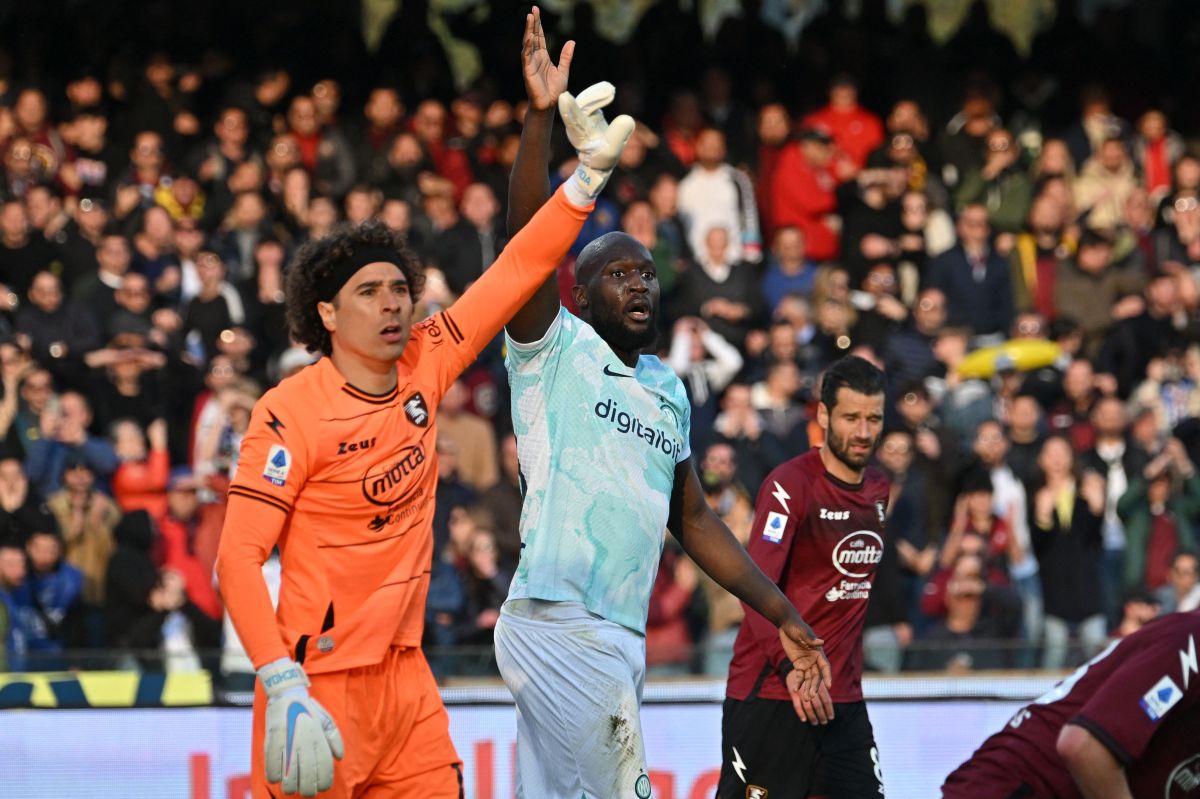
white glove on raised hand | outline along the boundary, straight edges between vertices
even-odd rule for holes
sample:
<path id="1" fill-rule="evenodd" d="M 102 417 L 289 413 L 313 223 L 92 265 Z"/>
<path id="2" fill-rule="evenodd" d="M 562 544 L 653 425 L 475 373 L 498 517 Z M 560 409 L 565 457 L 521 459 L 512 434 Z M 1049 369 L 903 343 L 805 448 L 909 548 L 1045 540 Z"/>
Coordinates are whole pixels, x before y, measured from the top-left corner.
<path id="1" fill-rule="evenodd" d="M 570 143 L 578 151 L 579 165 L 566 183 L 565 191 L 569 200 L 578 207 L 586 207 L 596 200 L 616 165 L 624 146 L 634 129 L 634 121 L 629 115 L 619 115 L 610 124 L 605 120 L 602 109 L 610 104 L 615 96 L 615 88 L 610 82 L 600 82 L 587 88 L 576 97 L 565 91 L 559 95 L 558 105 Z"/>
<path id="2" fill-rule="evenodd" d="M 259 670 L 258 674 L 267 696 L 265 748 L 266 774 L 268 783 L 281 783 L 284 794 L 300 793 L 309 798 L 332 787 L 335 758 L 342 759 L 344 752 L 343 740 L 332 717 L 308 692 L 309 681 L 301 666 L 296 662 L 285 658 L 272 662 Z"/>

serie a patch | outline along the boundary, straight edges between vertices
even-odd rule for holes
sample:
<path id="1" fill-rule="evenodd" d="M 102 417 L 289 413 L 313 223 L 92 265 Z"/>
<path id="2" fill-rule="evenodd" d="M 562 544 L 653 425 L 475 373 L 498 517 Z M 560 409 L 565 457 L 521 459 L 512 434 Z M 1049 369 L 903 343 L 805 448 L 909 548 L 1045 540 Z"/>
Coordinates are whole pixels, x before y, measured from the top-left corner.
<path id="1" fill-rule="evenodd" d="M 788 516 L 779 512 L 771 511 L 768 515 L 766 522 L 763 529 L 762 535 L 765 540 L 777 543 L 781 542 L 788 520 Z"/>
<path id="2" fill-rule="evenodd" d="M 292 457 L 286 447 L 279 445 L 271 445 L 262 475 L 265 480 L 278 487 L 285 486 L 292 461 Z"/>
<path id="3" fill-rule="evenodd" d="M 1183 692 L 1169 676 L 1163 676 L 1141 699 L 1139 703 L 1145 713 L 1151 720 L 1156 722 L 1166 715 L 1183 697 Z"/>

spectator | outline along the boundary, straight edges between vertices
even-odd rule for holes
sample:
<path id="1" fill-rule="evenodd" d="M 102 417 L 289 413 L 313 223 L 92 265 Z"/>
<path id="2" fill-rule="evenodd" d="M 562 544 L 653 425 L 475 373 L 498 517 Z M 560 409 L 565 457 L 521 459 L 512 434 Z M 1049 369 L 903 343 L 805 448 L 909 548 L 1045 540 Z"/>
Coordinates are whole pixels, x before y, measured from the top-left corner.
<path id="1" fill-rule="evenodd" d="M 97 325 L 111 318 L 119 308 L 114 294 L 121 286 L 124 277 L 130 268 L 131 256 L 129 244 L 125 237 L 116 232 L 105 232 L 96 251 L 97 270 L 79 279 L 68 294 L 75 305 L 89 308 Z"/>
<path id="2" fill-rule="evenodd" d="M 226 280 L 227 273 L 224 262 L 217 253 L 210 251 L 201 251 L 196 259 L 199 288 L 196 295 L 183 309 L 183 332 L 190 340 L 194 337 L 205 362 L 215 354 L 218 340 L 223 332 L 234 325 L 242 325 L 245 320 L 245 312 L 241 297 L 236 288 Z"/>
<path id="3" fill-rule="evenodd" d="M 40 365 L 50 370 L 61 383 L 78 386 L 82 383 L 85 354 L 99 348 L 101 340 L 96 323 L 88 311 L 72 302 L 65 302 L 60 281 L 51 271 L 40 271 L 35 275 L 28 294 L 30 303 L 18 312 L 16 323 L 23 336 L 28 337 L 28 351 Z"/>
<path id="4" fill-rule="evenodd" d="M 4 655 L 5 667 L 14 671 L 24 671 L 28 647 L 27 636 L 15 598 L 16 594 L 26 581 L 27 571 L 27 562 L 24 548 L 18 540 L 12 537 L 0 536 L 0 618 L 4 622 L 0 627 L 5 635 L 3 651 Z"/>
<path id="5" fill-rule="evenodd" d="M 1023 311 L 1035 310 L 1048 320 L 1053 320 L 1057 313 L 1055 286 L 1059 262 L 1066 259 L 1075 245 L 1067 236 L 1065 210 L 1048 195 L 1040 195 L 1033 199 L 1029 209 L 1026 229 L 1018 234 L 1009 258 L 1017 308 Z"/>
<path id="6" fill-rule="evenodd" d="M 806 297 L 811 293 L 818 266 L 808 258 L 805 248 L 805 237 L 800 228 L 791 225 L 779 228 L 774 235 L 771 252 L 762 281 L 762 290 L 770 313 L 774 313 L 783 297 L 788 294 L 798 294 Z"/>
<path id="7" fill-rule="evenodd" d="M 1145 189 L 1153 198 L 1165 195 L 1170 189 L 1174 167 L 1184 152 L 1184 141 L 1178 133 L 1170 129 L 1165 115 L 1160 109 L 1150 109 L 1143 113 L 1137 122 L 1137 134 L 1133 142 L 1134 162 L 1144 177 Z"/>
<path id="8" fill-rule="evenodd" d="M 680 316 L 698 316 L 717 333 L 734 345 L 741 346 L 750 330 L 764 314 L 764 304 L 753 267 L 748 262 L 736 260 L 737 250 L 731 240 L 730 231 L 723 227 L 710 227 L 704 238 L 704 248 L 698 251 L 697 268 L 691 269 L 683 275 L 675 301 L 676 313 Z"/>
<path id="9" fill-rule="evenodd" d="M 315 102 L 311 96 L 299 95 L 292 99 L 287 115 L 288 131 L 299 148 L 299 161 L 312 177 L 314 189 L 321 194 L 333 197 L 342 197 L 354 183 L 354 158 L 347 142 L 336 129 L 323 126 L 319 118 Z"/>
<path id="10" fill-rule="evenodd" d="M 26 542 L 28 569 L 25 579 L 12 594 L 16 623 L 23 630 L 28 657 L 27 670 L 61 670 L 68 664 L 60 653 L 80 643 L 82 575 L 77 568 L 62 559 L 63 543 L 51 517 L 46 517 L 47 524 L 33 531 Z"/>
<path id="11" fill-rule="evenodd" d="M 693 639 L 686 615 L 698 587 L 699 570 L 671 541 L 664 549 L 651 593 L 646 624 L 646 656 L 647 674 L 659 676 L 688 674 L 693 654 Z"/>
<path id="12" fill-rule="evenodd" d="M 879 118 L 858 103 L 858 86 L 852 77 L 843 73 L 832 80 L 829 87 L 829 101 L 827 105 L 804 118 L 800 125 L 807 127 L 818 127 L 829 131 L 840 155 L 849 163 L 839 169 L 841 179 L 849 179 L 866 164 L 867 156 L 884 141 L 884 128 Z"/>
<path id="13" fill-rule="evenodd" d="M 1173 556 L 1168 574 L 1168 583 L 1157 594 L 1164 613 L 1193 611 L 1200 606 L 1200 560 L 1194 552 L 1182 551 Z"/>
<path id="14" fill-rule="evenodd" d="M 379 185 L 386 177 L 388 171 L 387 156 L 393 140 L 401 132 L 401 123 L 405 113 L 405 107 L 397 90 L 389 86 L 377 86 L 371 89 L 363 110 L 366 123 L 354 143 L 356 168 L 359 178 L 373 185 Z"/>
<path id="15" fill-rule="evenodd" d="M 441 435 L 454 442 L 457 448 L 457 470 L 463 481 L 476 492 L 482 492 L 496 483 L 499 477 L 495 431 L 484 419 L 466 408 L 470 393 L 460 379 L 444 395 L 438 412 L 439 430 Z"/>
<path id="16" fill-rule="evenodd" d="M 464 528 L 460 517 L 476 503 L 477 495 L 473 488 L 463 481 L 459 473 L 459 447 L 456 440 L 441 433 L 436 442 L 438 458 L 438 480 L 433 523 L 435 552 L 444 553 L 455 566 L 461 553 L 459 548 L 465 549 L 469 533 L 462 535 L 455 541 L 451 541 L 452 530 Z M 457 516 L 460 520 L 457 528 L 451 523 Z"/>
<path id="17" fill-rule="evenodd" d="M 1121 585 L 1125 591 L 1142 586 L 1150 591 L 1159 591 L 1168 585 L 1169 573 L 1175 553 L 1181 550 L 1194 550 L 1197 544 L 1194 523 L 1200 511 L 1200 479 L 1180 440 L 1171 438 L 1162 453 L 1145 465 L 1144 469 L 1131 475 L 1127 489 L 1116 507 L 1124 524 L 1126 543 L 1123 574 Z"/>
<path id="18" fill-rule="evenodd" d="M 964 554 L 953 565 L 948 578 L 945 596 L 946 615 L 919 639 L 920 647 L 913 650 L 911 667 L 918 670 L 946 670 L 953 674 L 1004 667 L 1008 661 L 1007 652 L 996 643 L 1015 638 L 1019 627 L 1020 612 L 1011 593 L 987 584 L 982 557 L 975 554 Z"/>
<path id="19" fill-rule="evenodd" d="M 770 237 L 777 235 L 778 231 L 774 226 L 775 215 L 772 205 L 772 188 L 780 157 L 789 140 L 792 125 L 790 116 L 785 106 L 779 103 L 770 103 L 759 109 L 757 121 L 757 134 L 758 146 L 756 154 L 755 193 L 764 235 Z"/>
<path id="20" fill-rule="evenodd" d="M 840 221 L 837 215 L 838 199 L 836 193 L 837 179 L 831 170 L 834 154 L 832 139 L 826 130 L 818 128 L 805 128 L 798 133 L 795 141 L 784 147 L 780 154 L 772 177 L 770 206 L 773 216 L 769 227 L 776 230 L 785 226 L 796 226 L 804 235 L 807 255 L 818 263 L 838 258 Z"/>
<path id="21" fill-rule="evenodd" d="M 83 576 L 82 590 L 84 641 L 89 646 L 100 646 L 105 642 L 104 613 L 107 598 L 106 583 L 108 564 L 115 548 L 114 529 L 121 517 L 121 511 L 112 499 L 95 489 L 95 475 L 83 459 L 67 460 L 62 477 L 63 489 L 49 497 L 47 505 L 62 532 L 65 561 L 78 569 Z"/>
<path id="22" fill-rule="evenodd" d="M 1133 163 L 1128 154 L 1123 140 L 1117 136 L 1105 140 L 1100 146 L 1099 150 L 1083 164 L 1073 190 L 1073 197 L 1076 208 L 1086 216 L 1086 223 L 1089 228 L 1111 231 L 1119 224 L 1123 217 L 1123 210 L 1128 197 L 1137 189 L 1138 183 Z"/>
<path id="23" fill-rule="evenodd" d="M 995 337 L 1007 333 L 1015 312 L 1008 265 L 988 244 L 989 228 L 987 209 L 981 205 L 969 205 L 960 212 L 957 225 L 959 244 L 936 258 L 929 265 L 927 286 L 941 290 L 947 300 L 949 325 L 969 327 L 975 335 Z"/>
<path id="24" fill-rule="evenodd" d="M 448 134 L 446 109 L 438 100 L 429 99 L 419 103 L 411 121 L 411 126 L 423 150 L 428 154 L 438 175 L 450 183 L 455 201 L 459 200 L 466 189 L 474 180 L 468 157 L 458 142 L 451 139 Z"/>
<path id="25" fill-rule="evenodd" d="M 166 485 L 166 503 L 157 520 L 163 546 L 163 566 L 180 574 L 188 600 L 207 616 L 215 620 L 222 619 L 222 606 L 214 585 L 214 567 L 221 528 L 224 520 L 224 503 L 201 502 L 199 498 L 200 482 L 186 466 L 171 470 L 169 481 Z"/>
<path id="26" fill-rule="evenodd" d="M 751 387 L 751 403 L 761 415 L 767 430 L 783 447 L 785 452 L 799 454 L 809 449 L 806 431 L 808 417 L 799 400 L 802 383 L 798 365 L 794 361 L 784 360 L 771 363 L 767 368 L 765 379 Z"/>
<path id="27" fill-rule="evenodd" d="M 1102 525 L 1105 501 L 1104 478 L 1090 471 L 1077 476 L 1074 453 L 1065 438 L 1054 436 L 1045 441 L 1038 459 L 1044 477 L 1030 504 L 1031 536 L 1039 564 L 1045 608 L 1045 645 L 1042 663 L 1044 669 L 1058 669 L 1066 665 L 1070 638 L 1074 633 L 1079 636 L 1084 659 L 1091 657 L 1104 642 L 1106 629 L 1102 598 L 1096 588 L 1101 582 Z"/>
<path id="28" fill-rule="evenodd" d="M 705 128 L 696 136 L 696 163 L 679 184 L 678 206 L 687 226 L 688 240 L 693 253 L 709 252 L 708 237 L 713 228 L 724 228 L 728 237 L 729 259 L 759 263 L 762 257 L 762 245 L 759 222 L 753 187 L 747 176 L 726 162 L 725 135 L 715 128 Z"/>
<path id="29" fill-rule="evenodd" d="M 710 328 L 704 320 L 693 316 L 686 316 L 679 319 L 674 326 L 668 364 L 683 380 L 692 409 L 691 441 L 694 451 L 701 451 L 702 443 L 717 414 L 718 397 L 742 368 L 744 360 L 738 348 Z"/>
<path id="30" fill-rule="evenodd" d="M 25 465 L 30 484 L 36 486 L 42 496 L 48 496 L 61 489 L 61 476 L 67 462 L 74 456 L 84 460 L 92 470 L 101 486 L 106 489 L 119 462 L 113 447 L 106 439 L 88 433 L 92 420 L 92 413 L 88 400 L 78 392 L 65 392 L 60 396 L 58 409 L 48 409 L 41 419 L 40 437 L 28 446 Z"/>
<path id="31" fill-rule="evenodd" d="M 937 288 L 927 288 L 922 290 L 913 306 L 911 315 L 900 330 L 887 338 L 882 348 L 891 393 L 894 397 L 898 389 L 938 371 L 938 362 L 934 352 L 934 341 L 943 328 L 947 316 L 945 295 Z"/>
<path id="32" fill-rule="evenodd" d="M 1109 396 L 1098 399 L 1091 410 L 1090 419 L 1095 435 L 1095 446 L 1083 454 L 1081 460 L 1084 467 L 1104 476 L 1106 480 L 1106 498 L 1103 530 L 1104 548 L 1104 580 L 1102 587 L 1107 611 L 1115 616 L 1121 586 L 1130 584 L 1121 577 L 1127 558 L 1127 532 L 1120 505 L 1132 480 L 1143 470 L 1150 455 L 1126 437 L 1127 417 L 1124 406 L 1117 398 Z"/>
<path id="33" fill-rule="evenodd" d="M 137 510 L 145 510 L 155 519 L 162 517 L 167 509 L 167 488 L 170 464 L 167 448 L 167 432 L 165 420 L 156 419 L 144 430 L 136 420 L 122 419 L 114 423 L 112 429 L 113 449 L 120 463 L 113 476 L 112 483 L 113 493 L 122 512 L 127 513 Z"/>
<path id="34" fill-rule="evenodd" d="M 1025 169 L 1018 143 L 1010 132 L 1001 127 L 991 131 L 986 138 L 984 163 L 980 168 L 971 170 L 964 176 L 955 193 L 956 205 L 980 204 L 987 208 L 989 226 L 998 234 L 997 245 L 1004 256 L 1012 249 L 1013 237 L 1023 226 L 1033 198 L 1033 184 Z M 1008 242 L 1002 247 L 1001 240 Z"/>
<path id="35" fill-rule="evenodd" d="M 721 403 L 721 409 L 712 426 L 713 442 L 728 443 L 734 451 L 737 468 L 737 480 L 750 492 L 756 493 L 762 481 L 771 468 L 769 464 L 780 464 L 787 456 L 783 444 L 770 433 L 761 413 L 755 409 L 751 400 L 751 387 L 741 383 L 733 383 L 726 390 Z"/>
<path id="36" fill-rule="evenodd" d="M 523 500 L 522 481 L 517 453 L 516 438 L 514 434 L 508 433 L 501 438 L 499 462 L 500 472 L 499 480 L 479 496 L 479 503 L 491 510 L 495 527 L 494 533 L 501 564 L 506 569 L 515 570 L 522 546 L 520 534 L 520 520 Z"/>
<path id="37" fill-rule="evenodd" d="M 42 237 L 31 235 L 31 227 L 28 213 L 24 204 L 18 199 L 9 199 L 0 206 L 0 274 L 7 291 L 23 297 L 29 289 L 37 272 L 50 266 L 57 258 L 53 246 Z M 5 310 L 15 310 L 16 303 L 9 303 Z"/>
<path id="38" fill-rule="evenodd" d="M 1089 229 L 1081 237 L 1074 261 L 1059 261 L 1055 282 L 1055 305 L 1059 315 L 1069 317 L 1081 325 L 1085 337 L 1084 353 L 1093 358 L 1099 350 L 1103 337 L 1114 321 L 1136 316 L 1142 312 L 1143 304 L 1139 296 L 1143 281 L 1141 276 L 1129 270 L 1118 267 L 1112 263 L 1112 239 L 1107 233 Z"/>
<path id="39" fill-rule="evenodd" d="M 1110 637 L 1114 639 L 1124 638 L 1136 632 L 1159 615 L 1161 607 L 1160 603 L 1156 596 L 1144 587 L 1139 586 L 1126 590 L 1123 595 L 1121 620 Z"/>

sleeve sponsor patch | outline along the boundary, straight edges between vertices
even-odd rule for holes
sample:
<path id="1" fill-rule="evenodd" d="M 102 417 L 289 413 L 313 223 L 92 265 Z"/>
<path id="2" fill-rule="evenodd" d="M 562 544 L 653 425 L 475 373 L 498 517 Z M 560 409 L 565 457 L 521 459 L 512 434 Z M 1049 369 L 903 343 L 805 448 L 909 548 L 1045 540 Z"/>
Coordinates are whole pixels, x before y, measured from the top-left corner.
<path id="1" fill-rule="evenodd" d="M 1157 722 L 1169 712 L 1171 708 L 1183 698 L 1183 692 L 1169 676 L 1163 676 L 1141 699 L 1139 703 L 1146 715 L 1153 721 Z"/>
<path id="2" fill-rule="evenodd" d="M 762 534 L 763 538 L 774 543 L 779 543 L 782 539 L 788 520 L 788 516 L 771 510 L 768 515 Z"/>
<path id="3" fill-rule="evenodd" d="M 290 469 L 292 458 L 286 447 L 279 445 L 271 445 L 262 475 L 265 480 L 278 487 L 284 486 Z"/>

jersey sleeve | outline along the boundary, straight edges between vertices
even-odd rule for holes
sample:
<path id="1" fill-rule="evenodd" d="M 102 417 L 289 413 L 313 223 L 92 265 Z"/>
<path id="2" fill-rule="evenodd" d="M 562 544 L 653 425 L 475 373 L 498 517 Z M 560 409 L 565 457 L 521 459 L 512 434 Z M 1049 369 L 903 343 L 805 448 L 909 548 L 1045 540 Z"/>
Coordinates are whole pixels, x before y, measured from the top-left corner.
<path id="1" fill-rule="evenodd" d="M 591 209 L 579 209 L 566 200 L 561 187 L 508 244 L 499 257 L 450 308 L 431 317 L 414 328 L 415 357 L 421 361 L 420 366 L 433 371 L 439 393 L 446 390 L 502 328 L 531 298 L 556 268 L 578 235 Z M 440 349 L 434 358 L 425 357 Z"/>
<path id="2" fill-rule="evenodd" d="M 566 309 L 560 306 L 558 314 L 540 339 L 532 342 L 519 342 L 512 339 L 505 330 L 505 356 L 506 366 L 513 371 L 522 372 L 541 368 L 548 359 L 568 346 L 573 335 L 572 316 Z"/>
<path id="3" fill-rule="evenodd" d="M 307 477 L 307 452 L 301 430 L 304 417 L 269 393 L 256 404 L 240 450 L 237 471 L 228 493 L 228 504 L 217 556 L 217 570 L 221 593 L 235 628 L 254 666 L 258 668 L 274 660 L 290 656 L 276 625 L 275 613 L 261 570 L 285 530 L 298 494 Z"/>
<path id="4" fill-rule="evenodd" d="M 1125 642 L 1121 648 L 1140 644 L 1117 669 L 1112 672 L 1099 690 L 1094 691 L 1070 722 L 1086 729 L 1109 749 L 1117 760 L 1127 767 L 1142 756 L 1154 735 L 1167 719 L 1189 711 L 1200 702 L 1200 673 L 1197 669 L 1196 633 L 1185 631 L 1166 633 L 1160 636 Z"/>
<path id="5" fill-rule="evenodd" d="M 692 456 L 691 441 L 691 403 L 687 396 L 686 391 L 683 387 L 682 381 L 678 381 L 677 404 L 680 414 L 679 433 L 681 437 L 682 444 L 676 463 L 682 463 Z"/>
<path id="6" fill-rule="evenodd" d="M 777 496 L 775 489 L 780 474 L 774 472 L 764 482 L 757 497 L 755 516 L 747 549 L 751 557 L 768 578 L 786 591 L 786 574 L 799 520 L 803 518 L 806 496 L 797 487 L 788 486 L 792 506 L 785 505 Z M 776 625 L 743 603 L 745 610 L 745 623 L 769 661 L 777 671 L 788 662 L 781 643 Z"/>

